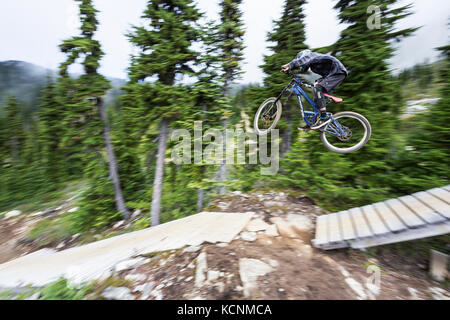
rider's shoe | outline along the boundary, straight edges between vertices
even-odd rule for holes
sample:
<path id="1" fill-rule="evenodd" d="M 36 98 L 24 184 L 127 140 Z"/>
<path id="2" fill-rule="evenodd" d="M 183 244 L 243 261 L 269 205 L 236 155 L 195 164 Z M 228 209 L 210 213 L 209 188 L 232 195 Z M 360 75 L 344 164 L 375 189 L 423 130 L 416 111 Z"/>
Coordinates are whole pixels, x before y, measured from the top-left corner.
<path id="1" fill-rule="evenodd" d="M 314 130 L 319 129 L 331 122 L 331 117 L 327 115 L 327 116 L 323 118 L 324 117 L 319 117 L 314 125 L 309 128 L 312 130 Z"/>

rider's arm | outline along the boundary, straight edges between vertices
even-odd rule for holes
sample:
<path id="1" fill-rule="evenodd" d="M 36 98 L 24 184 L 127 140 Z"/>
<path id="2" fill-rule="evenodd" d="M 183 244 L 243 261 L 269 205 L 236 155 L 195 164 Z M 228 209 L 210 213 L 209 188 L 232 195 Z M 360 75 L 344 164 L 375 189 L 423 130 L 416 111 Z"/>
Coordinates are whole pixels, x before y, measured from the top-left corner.
<path id="1" fill-rule="evenodd" d="M 309 67 L 309 64 L 313 57 L 311 55 L 307 55 L 307 56 L 300 58 L 295 58 L 288 64 L 290 69 L 292 69 L 302 67 L 302 69 L 306 67 L 306 68 L 305 72 Z"/>

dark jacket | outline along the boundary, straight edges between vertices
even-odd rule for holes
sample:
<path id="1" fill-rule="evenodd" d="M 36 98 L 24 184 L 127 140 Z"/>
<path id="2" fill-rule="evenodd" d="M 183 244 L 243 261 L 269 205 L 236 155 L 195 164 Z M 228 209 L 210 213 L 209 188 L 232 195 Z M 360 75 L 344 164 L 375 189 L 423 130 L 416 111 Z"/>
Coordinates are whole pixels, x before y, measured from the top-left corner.
<path id="1" fill-rule="evenodd" d="M 346 77 L 348 74 L 348 72 L 344 65 L 336 58 L 330 55 L 312 52 L 307 55 L 301 58 L 297 57 L 288 64 L 291 69 L 302 67 L 305 72 L 310 67 L 311 71 L 324 77 L 345 73 Z"/>

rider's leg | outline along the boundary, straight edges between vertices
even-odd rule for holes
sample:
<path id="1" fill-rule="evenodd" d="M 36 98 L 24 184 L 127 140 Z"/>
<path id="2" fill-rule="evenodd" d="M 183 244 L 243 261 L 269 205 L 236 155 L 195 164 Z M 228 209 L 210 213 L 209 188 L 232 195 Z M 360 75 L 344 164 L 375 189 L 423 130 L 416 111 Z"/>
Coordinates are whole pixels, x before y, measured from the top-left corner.
<path id="1" fill-rule="evenodd" d="M 321 118 L 323 118 L 323 119 L 327 117 L 326 103 L 324 95 L 323 95 L 326 90 L 320 84 L 316 84 L 313 89 L 315 100 L 319 109 L 321 114 Z"/>

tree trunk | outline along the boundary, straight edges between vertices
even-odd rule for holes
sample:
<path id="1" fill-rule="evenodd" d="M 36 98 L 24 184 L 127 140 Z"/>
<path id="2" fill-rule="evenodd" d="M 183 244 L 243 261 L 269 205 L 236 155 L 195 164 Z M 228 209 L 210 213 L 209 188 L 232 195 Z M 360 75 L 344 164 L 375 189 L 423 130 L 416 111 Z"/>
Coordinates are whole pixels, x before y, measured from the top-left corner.
<path id="1" fill-rule="evenodd" d="M 219 171 L 219 182 L 224 184 L 227 178 L 226 157 L 226 130 L 228 123 L 228 119 L 224 119 L 222 122 L 223 136 L 223 158 L 220 164 Z M 226 80 L 224 86 L 224 96 L 227 97 L 229 96 L 229 82 L 230 81 Z M 219 190 L 219 194 L 225 194 L 226 190 L 225 186 L 220 186 Z"/>
<path id="2" fill-rule="evenodd" d="M 151 223 L 153 227 L 159 224 L 160 212 L 162 190 L 164 171 L 164 163 L 166 150 L 167 146 L 168 130 L 169 119 L 163 118 L 160 123 L 160 127 L 158 147 L 156 169 L 154 181 L 152 201 L 151 210 Z"/>
<path id="3" fill-rule="evenodd" d="M 197 208 L 197 212 L 201 212 L 203 208 L 204 196 L 204 190 L 200 188 L 198 190 Z"/>
<path id="4" fill-rule="evenodd" d="M 103 107 L 102 99 L 98 98 L 98 102 L 97 105 L 101 119 L 104 124 L 104 138 L 106 146 L 107 152 L 108 161 L 110 178 L 112 179 L 114 185 L 115 201 L 117 210 L 122 213 L 125 220 L 128 220 L 130 216 L 130 212 L 126 207 L 120 183 L 118 172 L 118 166 L 110 136 L 110 128 L 109 123 L 107 119 L 105 111 Z"/>
<path id="5" fill-rule="evenodd" d="M 226 158 L 226 130 L 228 121 L 226 119 L 222 121 L 223 135 L 223 158 L 220 164 L 219 173 L 219 182 L 221 183 L 225 183 L 227 177 Z M 220 186 L 219 190 L 219 194 L 225 194 L 226 190 L 225 186 Z"/>

